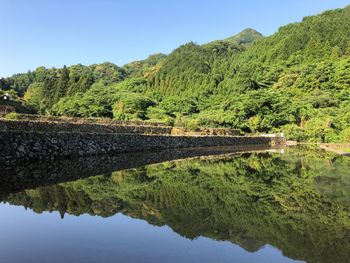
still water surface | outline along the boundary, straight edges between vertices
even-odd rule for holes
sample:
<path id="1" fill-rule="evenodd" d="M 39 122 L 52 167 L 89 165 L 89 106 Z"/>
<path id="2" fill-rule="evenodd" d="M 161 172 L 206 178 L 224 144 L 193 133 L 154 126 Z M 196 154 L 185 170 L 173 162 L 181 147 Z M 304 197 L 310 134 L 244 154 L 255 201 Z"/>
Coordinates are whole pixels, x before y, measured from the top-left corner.
<path id="1" fill-rule="evenodd" d="M 113 159 L 91 159 L 80 162 L 31 165 L 2 170 L 0 217 L 0 262 L 192 262 L 257 262 L 261 263 L 288 262 L 350 262 L 350 159 L 307 148 L 293 148 L 281 153 L 262 152 L 254 153 L 240 153 L 220 155 L 220 151 L 215 151 L 215 155 L 173 161 L 180 155 L 159 157 L 163 162 L 166 158 L 170 161 L 121 170 L 112 165 L 118 162 L 118 167 L 133 167 L 130 155 L 122 161 Z M 120 165 L 127 160 L 129 165 Z"/>

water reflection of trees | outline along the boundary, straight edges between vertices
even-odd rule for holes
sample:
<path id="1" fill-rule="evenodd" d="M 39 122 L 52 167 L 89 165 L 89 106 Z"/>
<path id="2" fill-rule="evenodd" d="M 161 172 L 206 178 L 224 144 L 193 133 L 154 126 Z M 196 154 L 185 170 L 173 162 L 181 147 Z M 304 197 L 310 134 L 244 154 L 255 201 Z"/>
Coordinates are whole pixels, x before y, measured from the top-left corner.
<path id="1" fill-rule="evenodd" d="M 350 184 L 349 160 L 342 158 L 326 157 L 311 153 L 306 155 L 298 151 L 293 151 L 285 155 L 246 154 L 236 157 L 228 157 L 216 159 L 200 159 L 165 163 L 114 173 L 110 176 L 91 177 L 73 182 L 38 188 L 10 195 L 7 199 L 10 203 L 32 208 L 35 212 L 54 211 L 76 215 L 86 214 L 108 217 L 120 212 L 132 217 L 144 219 L 155 225 L 168 225 L 179 234 L 192 239 L 202 235 L 218 240 L 226 240 L 237 244 L 249 251 L 256 251 L 266 243 L 281 249 L 286 256 L 311 262 L 346 262 L 350 254 L 349 246 L 350 242 Z"/>

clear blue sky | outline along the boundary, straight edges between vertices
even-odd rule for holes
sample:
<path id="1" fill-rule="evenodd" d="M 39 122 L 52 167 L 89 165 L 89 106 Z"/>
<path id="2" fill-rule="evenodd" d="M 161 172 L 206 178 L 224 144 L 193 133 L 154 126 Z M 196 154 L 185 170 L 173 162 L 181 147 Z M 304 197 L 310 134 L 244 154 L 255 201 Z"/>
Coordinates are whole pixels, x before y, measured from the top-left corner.
<path id="1" fill-rule="evenodd" d="M 304 16 L 316 14 L 324 10 L 343 7 L 350 4 L 350 0 L 192 0 L 37 0 L 0 0 L 0 76 L 8 76 L 14 73 L 24 72 L 42 65 L 49 67 L 58 67 L 80 63 L 85 64 L 99 63 L 108 61 L 121 65 L 131 61 L 143 59 L 150 54 L 159 52 L 168 53 L 180 45 L 192 41 L 199 43 L 204 43 L 212 40 L 225 38 L 235 34 L 248 27 L 253 27 L 265 35 L 271 35 L 281 26 L 291 22 L 300 21 Z"/>

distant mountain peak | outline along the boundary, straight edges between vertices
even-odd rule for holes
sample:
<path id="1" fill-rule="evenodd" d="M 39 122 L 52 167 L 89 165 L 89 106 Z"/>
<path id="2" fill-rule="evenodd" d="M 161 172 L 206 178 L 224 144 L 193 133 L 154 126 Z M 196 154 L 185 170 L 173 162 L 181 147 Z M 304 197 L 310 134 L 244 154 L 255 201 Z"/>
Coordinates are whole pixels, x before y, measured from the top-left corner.
<path id="1" fill-rule="evenodd" d="M 243 30 L 239 33 L 236 35 L 243 34 L 248 34 L 246 33 L 252 34 L 250 33 L 260 35 L 262 36 L 262 34 L 256 30 L 252 28 L 248 28 L 250 27 L 247 28 Z"/>
<path id="2" fill-rule="evenodd" d="M 225 40 L 225 41 L 229 41 L 239 45 L 248 45 L 259 39 L 263 38 L 263 36 L 261 33 L 254 29 L 250 28 L 247 28 L 235 35 L 226 39 Z"/>

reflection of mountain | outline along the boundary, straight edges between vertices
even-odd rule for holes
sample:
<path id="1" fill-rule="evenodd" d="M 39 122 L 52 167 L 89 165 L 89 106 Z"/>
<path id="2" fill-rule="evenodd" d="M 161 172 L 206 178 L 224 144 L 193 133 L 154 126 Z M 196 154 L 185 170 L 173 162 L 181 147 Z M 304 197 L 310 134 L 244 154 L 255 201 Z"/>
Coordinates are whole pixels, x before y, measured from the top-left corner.
<path id="1" fill-rule="evenodd" d="M 58 211 L 75 215 L 86 213 L 106 217 L 121 212 L 132 217 L 144 219 L 155 225 L 168 225 L 179 234 L 188 238 L 195 238 L 199 236 L 205 236 L 218 240 L 227 240 L 237 244 L 249 251 L 256 251 L 265 244 L 270 244 L 282 250 L 286 256 L 311 262 L 346 262 L 350 256 L 350 203 L 349 168 L 349 160 L 341 158 L 333 159 L 315 155 L 301 155 L 296 151 L 283 156 L 264 154 L 245 154 L 235 157 L 226 157 L 215 159 L 198 159 L 164 163 L 115 173 L 108 177 L 104 176 L 87 178 L 73 182 L 44 187 L 9 195 L 5 201 L 30 208 L 39 213 L 43 211 Z M 333 191 L 335 185 L 338 191 Z"/>

